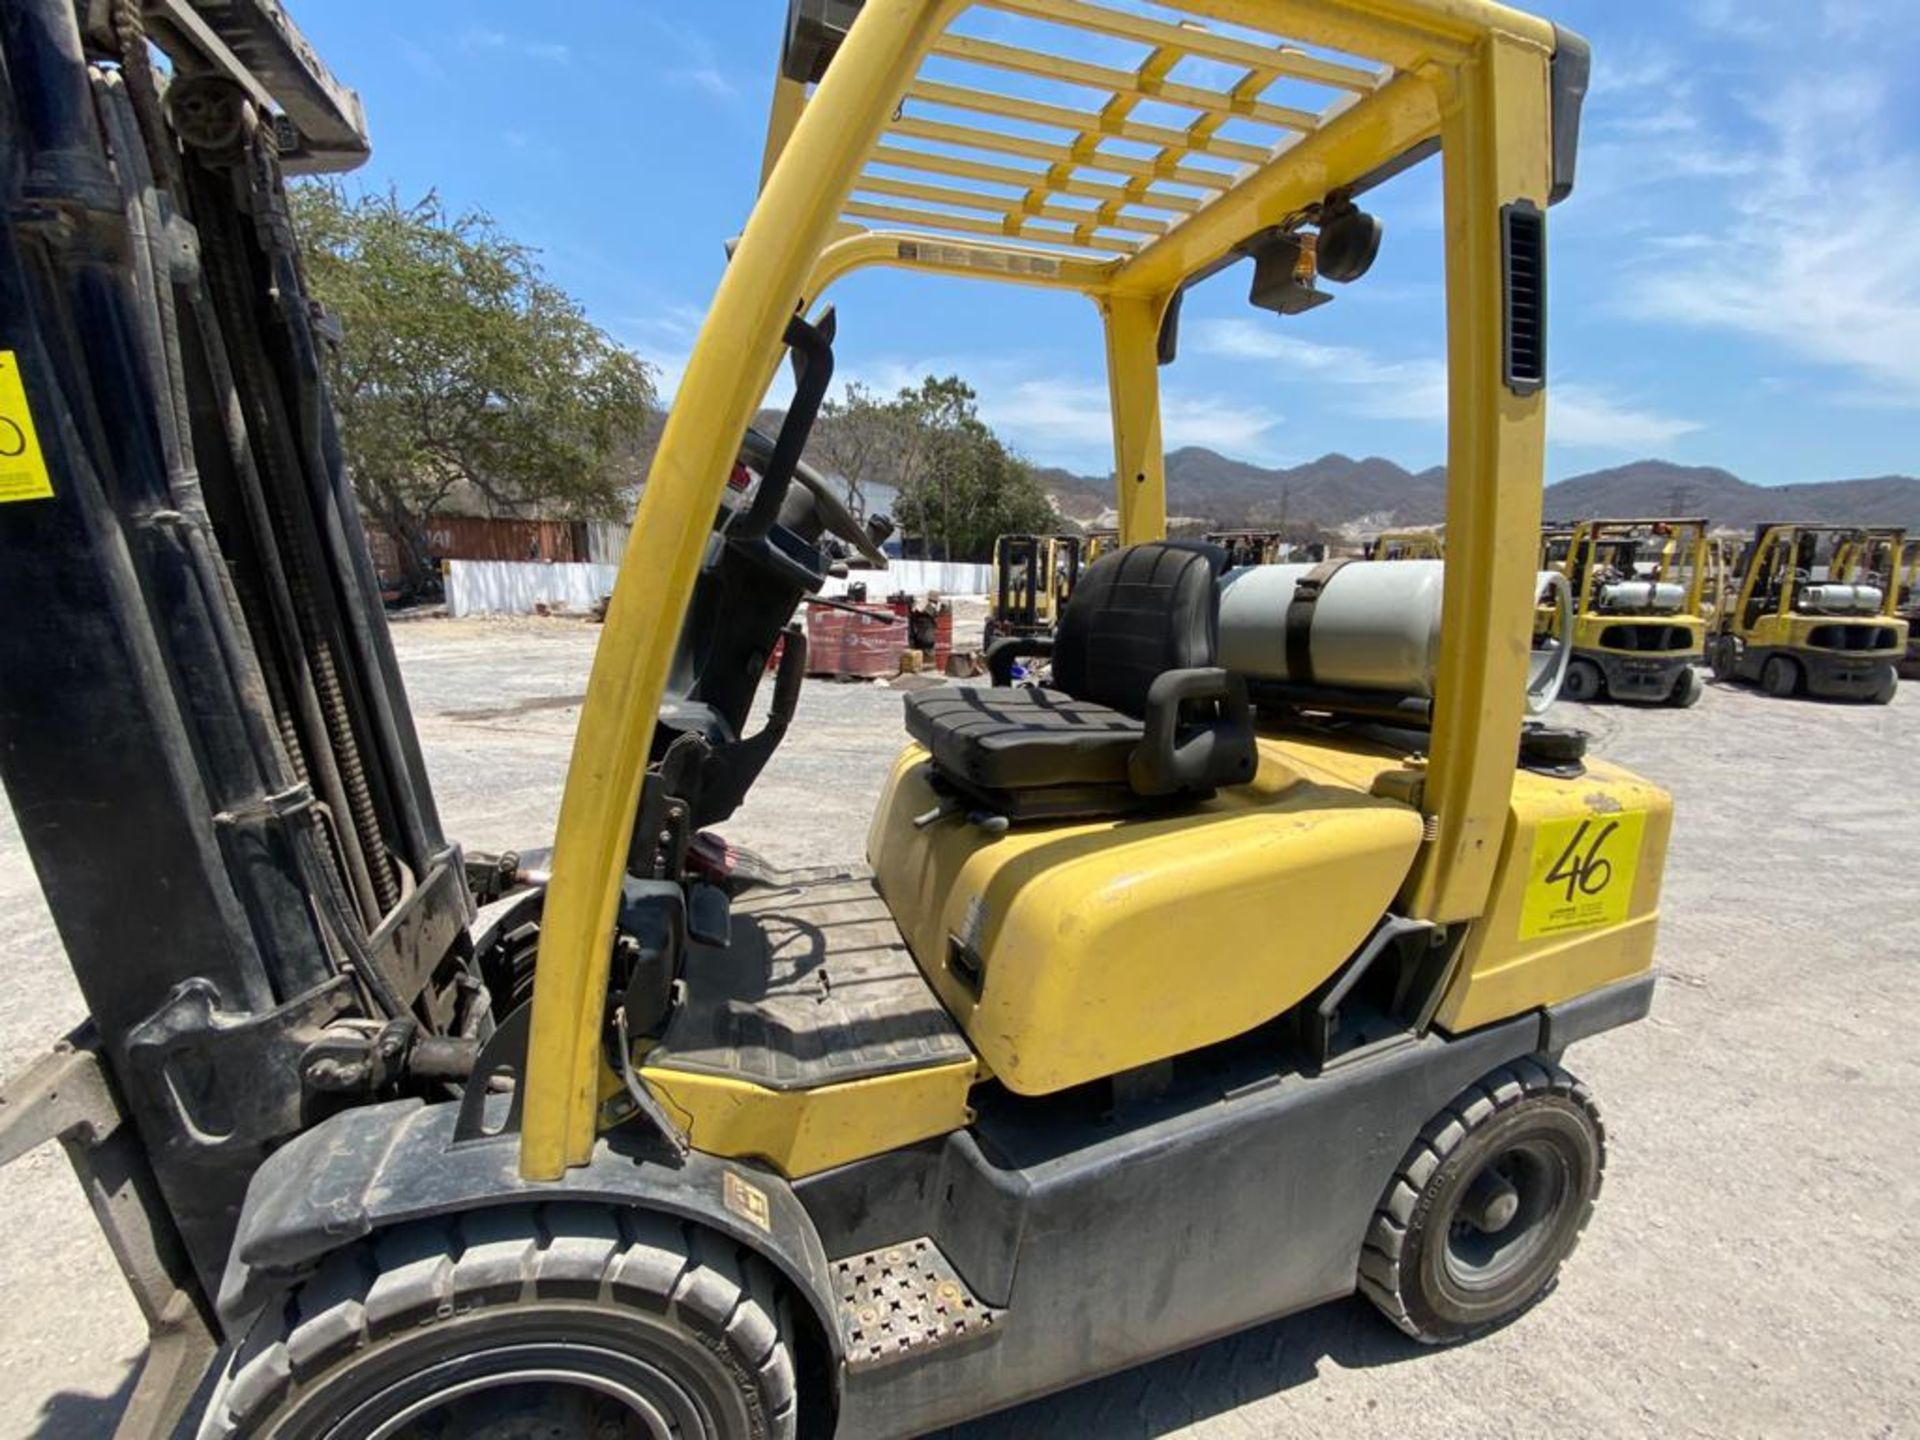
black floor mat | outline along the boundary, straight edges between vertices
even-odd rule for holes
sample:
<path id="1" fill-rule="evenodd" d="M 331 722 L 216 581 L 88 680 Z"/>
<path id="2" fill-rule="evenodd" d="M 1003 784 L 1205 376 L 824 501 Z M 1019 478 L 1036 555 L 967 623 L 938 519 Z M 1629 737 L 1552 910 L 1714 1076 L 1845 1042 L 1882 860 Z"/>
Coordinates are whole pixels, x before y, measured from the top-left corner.
<path id="1" fill-rule="evenodd" d="M 688 997 L 671 1021 L 662 1043 L 646 1056 L 648 1066 L 729 1075 L 774 1089 L 805 1089 L 969 1059 L 971 1049 L 922 976 L 870 879 L 862 875 L 750 892 L 734 903 L 730 947 L 692 944 L 685 972 Z"/>

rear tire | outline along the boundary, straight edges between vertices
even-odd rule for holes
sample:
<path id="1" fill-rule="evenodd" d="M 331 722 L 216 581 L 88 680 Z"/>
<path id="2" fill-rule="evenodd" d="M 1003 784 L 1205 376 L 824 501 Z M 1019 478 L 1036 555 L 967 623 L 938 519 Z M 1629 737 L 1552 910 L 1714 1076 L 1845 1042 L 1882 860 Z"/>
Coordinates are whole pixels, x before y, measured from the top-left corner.
<path id="1" fill-rule="evenodd" d="M 1729 635 L 1716 638 L 1709 646 L 1707 654 L 1708 662 L 1715 680 L 1722 683 L 1730 683 L 1738 679 L 1738 667 L 1739 657 L 1738 642 Z"/>
<path id="2" fill-rule="evenodd" d="M 1787 656 L 1773 655 L 1768 658 L 1762 667 L 1761 678 L 1762 687 L 1771 697 L 1786 698 L 1795 695 L 1799 688 L 1800 677 L 1798 664 Z"/>
<path id="3" fill-rule="evenodd" d="M 1702 697 L 1704 686 L 1698 671 L 1689 666 L 1677 676 L 1673 687 L 1666 698 L 1666 704 L 1674 708 L 1693 708 Z"/>
<path id="4" fill-rule="evenodd" d="M 397 1229 L 330 1256 L 313 1277 L 260 1317 L 241 1346 L 201 1432 L 201 1440 L 368 1440 L 475 1440 L 507 1434 L 576 1434 L 620 1440 L 793 1440 L 796 1424 L 796 1384 L 787 1308 L 774 1273 L 758 1258 L 705 1231 L 665 1217 L 582 1204 L 491 1208 Z"/>
<path id="5" fill-rule="evenodd" d="M 1899 684 L 1899 675 L 1897 667 L 1888 664 L 1880 686 L 1869 696 L 1869 703 L 1882 706 L 1891 704 L 1897 695 Z"/>
<path id="6" fill-rule="evenodd" d="M 1361 1256 L 1358 1288 L 1401 1330 L 1423 1343 L 1442 1344 L 1466 1340 L 1511 1321 L 1547 1295 L 1590 1218 L 1605 1172 L 1605 1136 L 1600 1117 L 1585 1087 L 1551 1062 L 1529 1059 L 1502 1068 L 1463 1093 L 1429 1123 L 1404 1158 L 1373 1218 Z"/>
<path id="7" fill-rule="evenodd" d="M 1576 658 L 1570 661 L 1563 683 L 1560 698 L 1579 703 L 1592 702 L 1599 697 L 1604 687 L 1603 677 L 1599 668 L 1592 661 Z"/>

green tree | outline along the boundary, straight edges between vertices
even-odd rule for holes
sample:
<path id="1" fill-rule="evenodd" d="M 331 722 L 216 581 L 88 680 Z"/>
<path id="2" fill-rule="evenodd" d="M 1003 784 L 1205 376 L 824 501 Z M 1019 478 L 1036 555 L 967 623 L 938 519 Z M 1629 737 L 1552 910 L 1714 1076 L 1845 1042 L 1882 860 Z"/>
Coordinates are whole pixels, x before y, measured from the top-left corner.
<path id="1" fill-rule="evenodd" d="M 582 518 L 619 514 L 623 491 L 640 481 L 635 457 L 655 394 L 651 369 L 596 328 L 573 299 L 543 276 L 535 252 L 505 236 L 483 212 L 450 213 L 435 193 L 409 205 L 392 192 L 352 197 L 334 183 L 297 186 L 294 203 L 312 293 L 340 323 L 342 338 L 329 357 L 330 377 L 350 474 L 362 506 L 397 539 L 407 568 L 417 575 L 430 564 L 424 539 L 429 520 L 456 495 L 477 495 L 490 513 L 512 515 L 534 509 Z"/>
<path id="2" fill-rule="evenodd" d="M 957 376 L 930 377 L 886 400 L 858 386 L 849 386 L 843 399 L 824 408 L 814 448 L 820 460 L 843 477 L 857 496 L 871 483 L 891 484 L 897 491 L 894 517 L 905 534 L 925 540 L 932 552 L 954 560 L 988 560 L 997 535 L 1051 530 L 1058 522 L 1057 513 L 1030 466 L 1006 447 L 979 416 L 976 392 Z"/>

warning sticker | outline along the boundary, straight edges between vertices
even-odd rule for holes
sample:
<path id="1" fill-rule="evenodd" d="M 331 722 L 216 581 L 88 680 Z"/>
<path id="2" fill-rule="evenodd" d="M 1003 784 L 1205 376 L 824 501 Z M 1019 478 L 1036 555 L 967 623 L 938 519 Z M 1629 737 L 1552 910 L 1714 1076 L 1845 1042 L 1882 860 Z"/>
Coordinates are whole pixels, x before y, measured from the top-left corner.
<path id="1" fill-rule="evenodd" d="M 1646 818 L 1644 813 L 1615 813 L 1544 822 L 1536 832 L 1520 923 L 1520 938 L 1529 939 L 1621 923 L 1629 914 Z"/>
<path id="2" fill-rule="evenodd" d="M 52 498 L 54 493 L 26 396 L 15 351 L 0 351 L 0 503 Z"/>
<path id="3" fill-rule="evenodd" d="M 727 1209 L 764 1231 L 771 1231 L 770 1202 L 765 1191 L 741 1178 L 731 1170 L 724 1170 L 723 1175 L 723 1201 Z"/>

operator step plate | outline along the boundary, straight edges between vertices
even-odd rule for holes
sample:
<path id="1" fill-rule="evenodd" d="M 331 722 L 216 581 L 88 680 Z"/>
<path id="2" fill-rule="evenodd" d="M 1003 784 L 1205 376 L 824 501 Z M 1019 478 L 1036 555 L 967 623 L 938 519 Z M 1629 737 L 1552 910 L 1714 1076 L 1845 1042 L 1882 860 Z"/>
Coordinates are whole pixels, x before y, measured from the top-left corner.
<path id="1" fill-rule="evenodd" d="M 1003 1313 L 978 1301 L 932 1239 L 921 1237 L 833 1262 L 840 1324 L 850 1371 L 864 1371 L 903 1361 L 937 1349 L 973 1342 L 991 1333 Z"/>

